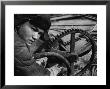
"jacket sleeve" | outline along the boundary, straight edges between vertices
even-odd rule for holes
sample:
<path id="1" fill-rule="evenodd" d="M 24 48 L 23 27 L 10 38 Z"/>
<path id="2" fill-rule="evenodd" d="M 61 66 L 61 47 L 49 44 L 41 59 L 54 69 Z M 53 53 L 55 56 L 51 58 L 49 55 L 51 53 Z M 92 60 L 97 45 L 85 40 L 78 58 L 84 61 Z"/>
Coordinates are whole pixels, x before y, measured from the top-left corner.
<path id="1" fill-rule="evenodd" d="M 15 66 L 14 73 L 15 76 L 49 76 L 50 75 L 50 71 L 48 69 L 44 68 L 36 63 L 35 62 L 29 66 Z"/>
<path id="2" fill-rule="evenodd" d="M 25 45 L 26 44 L 23 44 L 19 42 L 18 42 L 16 47 L 15 45 L 15 60 L 14 58 L 15 62 L 15 76 L 18 76 L 16 75 L 21 76 L 19 75 L 24 76 L 45 76 L 50 75 L 50 72 L 46 69 L 39 65 L 35 62 L 35 59 L 32 59 L 32 54 Z"/>

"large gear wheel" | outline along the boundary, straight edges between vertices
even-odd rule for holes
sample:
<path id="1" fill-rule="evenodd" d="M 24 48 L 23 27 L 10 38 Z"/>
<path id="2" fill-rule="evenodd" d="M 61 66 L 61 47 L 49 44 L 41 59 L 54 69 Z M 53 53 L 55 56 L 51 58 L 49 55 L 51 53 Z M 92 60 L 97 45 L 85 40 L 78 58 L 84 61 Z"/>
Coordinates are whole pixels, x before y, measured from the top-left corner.
<path id="1" fill-rule="evenodd" d="M 91 51 L 92 51 L 91 57 L 90 58 L 86 66 L 77 73 L 72 75 L 77 76 L 81 76 L 91 65 L 94 60 L 97 47 L 96 49 L 96 45 L 93 39 L 89 33 L 80 29 L 76 29 L 72 28 L 74 29 L 70 29 L 63 32 L 56 36 L 54 36 L 56 37 L 50 40 L 52 41 L 49 41 L 50 45 L 49 43 L 50 49 L 54 49 L 56 43 L 59 42 L 60 44 L 59 40 L 60 42 L 61 38 L 69 34 L 73 34 L 73 38 L 72 36 L 70 41 L 65 43 L 66 42 L 60 43 L 63 44 L 65 47 L 65 45 L 70 44 L 70 54 L 75 53 L 74 51 L 75 45 L 75 40 L 76 42 L 75 38 L 75 34 L 77 33 L 80 33 L 81 35 L 81 37 L 83 37 L 88 40 L 89 43 L 91 43 L 91 47 L 89 47 L 86 51 L 85 49 L 87 48 L 85 48 L 81 51 L 78 53 L 76 53 L 78 57 L 81 57 L 85 55 Z M 64 57 L 68 54 L 63 54 L 62 52 L 62 54 Z"/>

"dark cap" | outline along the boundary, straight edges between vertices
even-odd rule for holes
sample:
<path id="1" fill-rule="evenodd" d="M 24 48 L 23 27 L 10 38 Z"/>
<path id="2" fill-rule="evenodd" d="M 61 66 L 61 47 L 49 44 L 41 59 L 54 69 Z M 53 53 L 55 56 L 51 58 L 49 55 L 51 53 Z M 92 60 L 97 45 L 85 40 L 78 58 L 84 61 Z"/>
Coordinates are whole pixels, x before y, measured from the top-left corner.
<path id="1" fill-rule="evenodd" d="M 15 14 L 14 21 L 14 25 L 15 27 L 20 25 L 28 21 L 34 26 L 40 28 L 45 31 L 46 31 L 50 28 L 51 24 L 50 17 L 48 14 Z"/>
<path id="2" fill-rule="evenodd" d="M 50 28 L 51 24 L 51 23 L 50 19 L 48 15 L 37 15 L 37 16 L 30 19 L 30 23 L 36 27 L 40 27 L 39 28 L 44 30 L 45 31 L 46 31 Z"/>

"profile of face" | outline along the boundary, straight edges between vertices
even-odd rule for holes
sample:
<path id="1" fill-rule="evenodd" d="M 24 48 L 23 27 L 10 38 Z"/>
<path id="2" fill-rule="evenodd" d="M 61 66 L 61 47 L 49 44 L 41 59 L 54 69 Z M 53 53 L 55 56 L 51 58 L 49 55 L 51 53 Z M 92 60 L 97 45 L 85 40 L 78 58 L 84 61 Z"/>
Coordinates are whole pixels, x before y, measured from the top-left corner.
<path id="1" fill-rule="evenodd" d="M 40 38 L 41 34 L 44 34 L 44 30 L 40 29 L 41 28 L 36 28 L 31 24 L 29 22 L 25 22 L 20 28 L 18 32 L 19 32 L 20 37 L 29 45 L 33 44 L 31 43 Z"/>

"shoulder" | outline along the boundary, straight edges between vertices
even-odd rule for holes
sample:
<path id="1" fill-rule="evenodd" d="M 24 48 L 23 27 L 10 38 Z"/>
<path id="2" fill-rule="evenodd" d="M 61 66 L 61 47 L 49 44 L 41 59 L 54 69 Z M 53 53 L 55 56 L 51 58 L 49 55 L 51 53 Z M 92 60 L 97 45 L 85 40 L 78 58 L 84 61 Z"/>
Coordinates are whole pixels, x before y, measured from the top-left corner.
<path id="1" fill-rule="evenodd" d="M 24 43 L 23 39 L 21 39 L 17 33 L 18 32 L 14 32 L 14 46 L 26 46 L 25 41 Z"/>
<path id="2" fill-rule="evenodd" d="M 25 59 L 25 56 L 27 58 L 28 54 L 30 57 L 29 53 L 29 50 L 26 44 L 19 36 L 15 31 L 14 33 L 14 55 L 18 57 L 21 57 Z"/>

